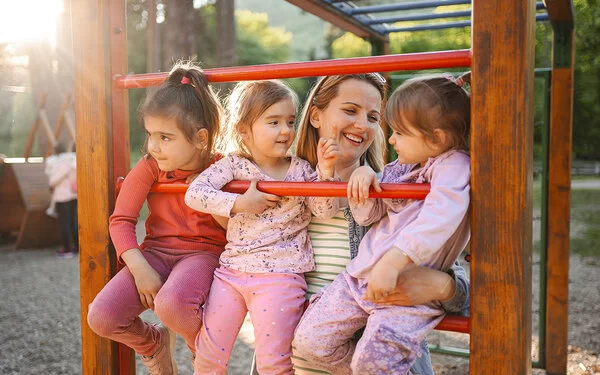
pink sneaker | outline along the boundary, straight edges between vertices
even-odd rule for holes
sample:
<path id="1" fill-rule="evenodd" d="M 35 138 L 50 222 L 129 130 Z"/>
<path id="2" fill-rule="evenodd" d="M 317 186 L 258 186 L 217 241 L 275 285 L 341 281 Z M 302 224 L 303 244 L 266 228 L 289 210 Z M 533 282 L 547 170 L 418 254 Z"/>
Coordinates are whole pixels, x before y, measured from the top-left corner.
<path id="1" fill-rule="evenodd" d="M 153 355 L 148 357 L 144 356 L 140 356 L 141 362 L 148 368 L 150 375 L 177 375 L 177 367 L 174 358 L 174 352 L 176 340 L 176 336 L 175 333 L 162 324 L 155 325 L 160 334 L 160 345 L 157 351 Z"/>

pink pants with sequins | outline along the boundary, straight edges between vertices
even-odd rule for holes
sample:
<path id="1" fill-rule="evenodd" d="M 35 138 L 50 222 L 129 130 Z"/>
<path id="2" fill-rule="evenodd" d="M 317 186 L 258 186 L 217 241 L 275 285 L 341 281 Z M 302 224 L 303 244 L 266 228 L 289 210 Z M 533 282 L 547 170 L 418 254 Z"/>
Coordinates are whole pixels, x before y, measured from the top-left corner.
<path id="1" fill-rule="evenodd" d="M 295 328 L 302 314 L 305 300 L 306 284 L 303 275 L 291 273 L 248 273 L 221 267 L 216 270 L 210 293 L 204 309 L 203 325 L 196 339 L 196 347 L 195 374 L 226 374 L 228 361 L 235 341 L 247 313 L 250 315 L 254 328 L 257 367 L 260 374 L 294 374 L 291 359 L 291 344 Z"/>

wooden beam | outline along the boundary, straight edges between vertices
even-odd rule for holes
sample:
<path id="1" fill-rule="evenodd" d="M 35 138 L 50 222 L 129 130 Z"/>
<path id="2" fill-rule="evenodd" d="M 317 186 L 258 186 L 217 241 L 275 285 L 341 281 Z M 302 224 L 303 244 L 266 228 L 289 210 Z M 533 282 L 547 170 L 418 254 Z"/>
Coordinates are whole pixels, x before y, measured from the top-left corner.
<path id="1" fill-rule="evenodd" d="M 470 374 L 531 374 L 532 296 L 532 196 L 533 174 L 533 111 L 535 1 L 497 1 L 475 0 L 473 4 L 472 23 L 472 71 L 471 154 L 472 218 L 471 305 Z"/>
<path id="2" fill-rule="evenodd" d="M 553 68 L 551 80 L 549 151 L 548 196 L 548 218 L 546 268 L 547 266 L 546 317 L 546 374 L 567 374 L 568 322 L 569 252 L 571 171 L 573 100 L 574 32 L 572 28 L 559 28 L 554 30 L 553 39 Z M 563 55 L 568 51 L 567 57 Z"/>
<path id="3" fill-rule="evenodd" d="M 346 14 L 334 6 L 321 1 L 303 0 L 285 0 L 288 2 L 307 12 L 311 13 L 325 21 L 326 21 L 344 30 L 366 39 L 377 39 L 383 41 L 389 40 L 388 39 L 387 35 L 383 35 L 375 31 L 370 27 L 361 23 L 351 16 Z"/>
<path id="4" fill-rule="evenodd" d="M 78 211 L 80 246 L 80 292 L 82 348 L 82 374 L 96 374 L 117 375 L 118 371 L 117 345 L 110 340 L 99 337 L 90 329 L 87 323 L 88 305 L 114 274 L 116 261 L 109 238 L 108 221 L 114 202 L 113 156 L 111 148 L 112 125 L 110 96 L 112 84 L 109 43 L 113 28 L 109 21 L 109 0 L 83 0 L 72 2 L 74 81 L 77 151 Z M 122 6 L 124 15 L 124 0 Z"/>
<path id="5" fill-rule="evenodd" d="M 114 79 L 111 83 L 111 106 L 112 136 L 108 144 L 112 148 L 113 160 L 112 178 L 109 182 L 112 188 L 119 177 L 125 177 L 130 169 L 130 152 L 128 91 L 117 88 Z M 109 0 L 110 42 L 109 46 L 110 60 L 110 77 L 128 74 L 126 9 L 124 0 Z M 123 344 L 118 344 L 119 375 L 135 375 L 135 351 Z M 111 213 L 115 207 L 111 206 Z M 117 264 L 117 269 L 122 268 Z"/>
<path id="6" fill-rule="evenodd" d="M 543 0 L 545 6 L 551 22 L 565 22 L 571 25 L 571 28 L 574 24 L 574 9 L 573 0 Z"/>

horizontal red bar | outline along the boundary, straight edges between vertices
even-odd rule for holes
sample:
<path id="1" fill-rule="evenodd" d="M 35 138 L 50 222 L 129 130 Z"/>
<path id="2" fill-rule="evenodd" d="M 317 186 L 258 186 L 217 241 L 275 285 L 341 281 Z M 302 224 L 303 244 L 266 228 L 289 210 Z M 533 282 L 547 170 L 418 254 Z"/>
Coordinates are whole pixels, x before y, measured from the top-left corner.
<path id="1" fill-rule="evenodd" d="M 229 82 L 255 80 L 292 78 L 346 74 L 432 69 L 466 67 L 471 67 L 471 50 L 456 50 L 454 51 L 446 51 L 376 56 L 284 63 L 234 67 L 217 68 L 205 70 L 209 82 Z M 168 75 L 165 71 L 161 73 L 155 73 L 120 76 L 115 77 L 116 87 L 121 89 L 142 88 L 160 85 Z"/>
<path id="2" fill-rule="evenodd" d="M 439 330 L 456 332 L 465 333 L 470 333 L 470 322 L 468 317 L 456 316 L 447 316 L 436 326 L 435 330 Z"/>
<path id="3" fill-rule="evenodd" d="M 347 183 L 343 182 L 290 182 L 268 181 L 258 181 L 257 186 L 258 190 L 268 193 L 283 196 L 308 196 L 347 197 L 346 191 Z M 377 198 L 398 198 L 421 199 L 425 198 L 430 189 L 430 184 L 397 184 L 381 183 L 382 193 L 371 190 L 370 197 Z M 173 193 L 181 193 L 186 191 L 189 185 L 185 184 L 170 184 L 156 183 L 151 190 L 152 192 Z M 225 191 L 242 194 L 248 189 L 250 181 L 232 181 L 222 189 Z"/>

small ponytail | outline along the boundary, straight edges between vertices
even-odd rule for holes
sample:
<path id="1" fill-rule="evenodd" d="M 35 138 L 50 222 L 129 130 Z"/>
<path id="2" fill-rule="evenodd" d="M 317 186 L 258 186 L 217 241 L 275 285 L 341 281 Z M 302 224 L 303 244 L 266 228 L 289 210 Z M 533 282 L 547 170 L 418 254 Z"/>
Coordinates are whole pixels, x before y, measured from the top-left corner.
<path id="1" fill-rule="evenodd" d="M 143 126 L 143 117 L 148 116 L 174 118 L 176 122 L 189 141 L 193 142 L 196 133 L 201 129 L 207 129 L 208 135 L 208 142 L 207 147 L 208 155 L 212 156 L 216 152 L 220 152 L 220 127 L 223 110 L 219 98 L 209 85 L 208 80 L 203 70 L 189 61 L 179 61 L 173 67 L 162 85 L 148 95 L 139 110 L 140 119 Z"/>

